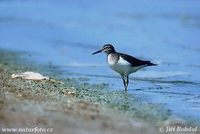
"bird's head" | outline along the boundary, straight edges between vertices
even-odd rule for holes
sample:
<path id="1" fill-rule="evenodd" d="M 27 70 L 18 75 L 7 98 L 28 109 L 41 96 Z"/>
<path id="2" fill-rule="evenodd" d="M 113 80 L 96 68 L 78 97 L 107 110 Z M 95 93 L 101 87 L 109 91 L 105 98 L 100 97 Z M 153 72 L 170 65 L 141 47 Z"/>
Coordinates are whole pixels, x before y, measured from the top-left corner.
<path id="1" fill-rule="evenodd" d="M 104 53 L 109 54 L 115 52 L 115 51 L 114 47 L 110 44 L 106 44 L 102 47 L 103 48 L 93 53 L 93 55 L 101 52 L 106 52 Z"/>

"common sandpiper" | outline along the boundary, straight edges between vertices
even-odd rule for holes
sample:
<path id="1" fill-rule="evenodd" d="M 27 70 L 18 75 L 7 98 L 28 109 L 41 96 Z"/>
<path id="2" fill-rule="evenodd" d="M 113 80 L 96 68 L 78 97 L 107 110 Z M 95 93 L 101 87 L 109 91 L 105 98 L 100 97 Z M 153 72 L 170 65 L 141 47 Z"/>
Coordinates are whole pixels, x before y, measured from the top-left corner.
<path id="1" fill-rule="evenodd" d="M 150 66 L 155 66 L 158 64 L 155 64 L 149 61 L 144 61 L 136 58 L 127 54 L 120 53 L 115 51 L 115 48 L 110 44 L 105 44 L 101 49 L 93 53 L 93 55 L 101 52 L 105 52 L 107 55 L 107 62 L 108 64 L 111 68 L 113 70 L 120 74 L 122 79 L 123 79 L 124 89 L 125 87 L 125 92 L 127 92 L 127 88 L 129 83 L 129 74 L 133 73 L 145 67 Z"/>

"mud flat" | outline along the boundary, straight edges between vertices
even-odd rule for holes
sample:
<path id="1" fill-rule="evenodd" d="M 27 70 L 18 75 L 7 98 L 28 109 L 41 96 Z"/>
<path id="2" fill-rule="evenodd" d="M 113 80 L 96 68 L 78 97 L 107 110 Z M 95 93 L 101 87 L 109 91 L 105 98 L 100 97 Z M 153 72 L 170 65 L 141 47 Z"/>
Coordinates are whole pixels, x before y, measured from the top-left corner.
<path id="1" fill-rule="evenodd" d="M 0 50 L 0 121 L 1 133 L 6 133 L 5 131 L 11 131 L 13 127 L 15 132 L 19 132 L 19 128 L 20 128 L 27 132 L 34 132 L 64 134 L 100 134 L 104 133 L 115 134 L 131 134 L 135 133 L 140 134 L 154 134 L 159 133 L 159 127 L 170 118 L 170 112 L 161 106 L 139 102 L 138 98 L 124 94 L 121 92 L 108 92 L 108 85 L 104 83 L 98 85 L 94 85 L 84 82 L 79 79 L 61 78 L 59 79 L 58 74 L 63 72 L 53 70 L 51 66 L 48 65 L 39 67 L 39 65 L 21 58 L 23 54 L 4 50 Z M 40 81 L 19 79 L 12 79 L 11 76 L 14 73 L 24 72 L 25 71 L 36 71 L 50 76 L 51 80 L 42 80 Z"/>

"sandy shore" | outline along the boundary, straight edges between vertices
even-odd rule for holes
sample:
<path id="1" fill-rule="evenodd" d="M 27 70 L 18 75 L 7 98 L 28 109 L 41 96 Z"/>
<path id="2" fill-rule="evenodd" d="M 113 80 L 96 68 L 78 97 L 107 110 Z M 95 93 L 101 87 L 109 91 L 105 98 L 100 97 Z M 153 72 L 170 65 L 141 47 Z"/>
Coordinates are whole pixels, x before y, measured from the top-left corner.
<path id="1" fill-rule="evenodd" d="M 0 75 L 1 79 L 0 81 L 1 85 L 1 89 L 0 93 L 1 97 L 0 102 L 0 121 L 1 127 L 6 128 L 32 128 L 36 127 L 40 128 L 52 128 L 53 133 L 125 133 L 140 132 L 142 133 L 146 131 L 144 127 L 140 128 L 133 127 L 128 120 L 123 117 L 120 117 L 111 111 L 107 109 L 103 109 L 99 104 L 94 104 L 79 100 L 75 97 L 69 92 L 62 93 L 56 92 L 54 90 L 58 91 L 56 87 L 57 84 L 46 81 L 41 82 L 28 80 L 30 81 L 18 79 L 16 80 L 10 79 L 10 75 L 2 70 L 1 69 Z M 60 97 L 54 97 L 54 94 L 60 94 Z M 33 86 L 28 86 L 31 84 Z"/>
<path id="2" fill-rule="evenodd" d="M 14 73 L 33 70 L 40 71 L 43 69 L 38 69 L 33 66 L 31 62 L 21 62 L 19 55 L 13 52 L 1 51 L 0 66 L 0 123 L 1 133 L 7 133 L 3 131 L 13 131 L 17 132 L 21 131 L 43 133 L 68 134 L 123 134 L 156 134 L 160 132 L 153 122 L 151 125 L 150 121 L 140 120 L 139 118 L 135 118 L 126 113 L 126 109 L 129 110 L 125 104 L 118 107 L 124 110 L 118 110 L 113 104 L 113 108 L 107 105 L 108 101 L 104 95 L 94 93 L 88 94 L 91 92 L 96 92 L 107 86 L 106 84 L 96 85 L 90 85 L 86 83 L 81 84 L 76 80 L 67 78 L 65 79 L 57 79 L 56 75 L 52 80 L 33 81 L 35 80 L 12 79 L 11 76 Z M 121 91 L 120 93 L 116 93 L 120 99 Z M 110 94 L 109 96 L 114 96 L 114 94 Z"/>
<path id="3" fill-rule="evenodd" d="M 138 133 L 136 134 L 145 133 L 154 134 L 158 131 L 153 127 L 151 127 L 143 122 L 137 121 L 129 118 L 129 117 L 98 103 L 94 103 L 86 100 L 82 100 L 76 96 L 78 95 L 74 87 L 69 85 L 69 81 L 66 86 L 63 82 L 59 81 L 46 80 L 40 81 L 27 80 L 17 79 L 12 79 L 11 76 L 12 73 L 20 72 L 31 68 L 21 66 L 21 64 L 16 58 L 16 54 L 9 52 L 1 52 L 0 69 L 0 120 L 1 132 L 4 133 L 2 128 L 17 128 L 17 132 L 19 131 L 18 128 L 27 129 L 26 131 L 33 131 L 30 129 L 38 129 L 37 132 L 41 131 L 39 128 L 45 129 L 49 128 L 47 133 L 66 134 L 90 134 L 88 133 L 97 134 L 107 133 L 112 134 L 127 134 Z M 47 130 L 41 130 L 46 132 Z M 69 79 L 66 80 L 70 81 Z"/>

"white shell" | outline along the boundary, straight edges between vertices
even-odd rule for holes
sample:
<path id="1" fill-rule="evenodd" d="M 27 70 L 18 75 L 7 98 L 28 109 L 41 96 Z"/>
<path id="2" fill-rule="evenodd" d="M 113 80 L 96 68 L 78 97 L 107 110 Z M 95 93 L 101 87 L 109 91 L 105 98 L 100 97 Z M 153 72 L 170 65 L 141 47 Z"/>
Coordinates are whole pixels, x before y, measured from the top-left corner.
<path id="1" fill-rule="evenodd" d="M 40 80 L 49 79 L 49 77 L 46 77 L 40 74 L 41 73 L 33 72 L 23 72 L 25 73 L 16 74 L 12 74 L 11 78 L 19 78 L 31 80 Z"/>

